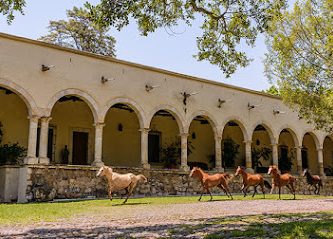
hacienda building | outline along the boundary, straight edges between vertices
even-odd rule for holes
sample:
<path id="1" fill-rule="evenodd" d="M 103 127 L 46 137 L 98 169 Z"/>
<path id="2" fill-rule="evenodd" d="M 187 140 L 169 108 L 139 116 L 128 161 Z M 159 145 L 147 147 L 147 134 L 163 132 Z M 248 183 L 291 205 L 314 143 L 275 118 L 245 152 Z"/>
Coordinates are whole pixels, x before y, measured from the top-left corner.
<path id="1" fill-rule="evenodd" d="M 0 99 L 1 145 L 17 143 L 26 150 L 26 155 L 20 165 L 12 165 L 11 161 L 0 167 L 0 201 L 14 201 L 25 202 L 37 197 L 35 189 L 44 185 L 45 177 L 67 172 L 65 177 L 54 179 L 48 186 L 49 193 L 56 197 L 70 191 L 80 195 L 81 186 L 77 185 L 73 177 L 83 170 L 89 171 L 90 179 L 86 181 L 97 183 L 93 177 L 96 169 L 102 165 L 140 170 L 152 175 L 157 172 L 163 173 L 188 174 L 189 167 L 196 165 L 211 171 L 227 171 L 234 172 L 237 165 L 242 165 L 253 171 L 266 173 L 268 165 L 275 164 L 296 175 L 301 174 L 303 168 L 309 168 L 312 173 L 321 175 L 330 174 L 333 166 L 333 142 L 330 133 L 317 130 L 285 105 L 279 97 L 259 92 L 112 58 L 62 47 L 38 41 L 0 33 Z M 94 193 L 85 188 L 86 195 Z"/>

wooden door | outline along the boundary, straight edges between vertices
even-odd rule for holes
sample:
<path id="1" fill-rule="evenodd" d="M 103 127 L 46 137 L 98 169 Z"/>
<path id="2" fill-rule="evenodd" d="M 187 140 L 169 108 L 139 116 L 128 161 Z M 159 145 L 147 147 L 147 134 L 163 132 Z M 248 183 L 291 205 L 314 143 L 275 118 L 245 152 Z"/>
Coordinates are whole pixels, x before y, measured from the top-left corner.
<path id="1" fill-rule="evenodd" d="M 77 165 L 87 165 L 88 163 L 88 156 L 87 158 L 88 152 L 88 133 L 86 132 L 78 132 L 74 131 L 73 134 L 73 147 L 72 160 L 72 164 Z"/>

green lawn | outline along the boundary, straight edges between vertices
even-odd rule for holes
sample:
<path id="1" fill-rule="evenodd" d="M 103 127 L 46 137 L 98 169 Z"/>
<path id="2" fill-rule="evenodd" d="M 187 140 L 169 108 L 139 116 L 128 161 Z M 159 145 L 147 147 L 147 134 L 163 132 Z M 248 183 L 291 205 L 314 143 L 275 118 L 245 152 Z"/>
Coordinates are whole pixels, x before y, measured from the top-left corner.
<path id="1" fill-rule="evenodd" d="M 312 238 L 319 239 L 333 239 L 333 212 L 327 212 L 323 213 L 293 214 L 257 216 L 235 217 L 227 218 L 212 222 L 221 226 L 220 232 L 216 232 L 205 236 L 205 239 L 230 238 L 246 238 L 248 239 L 253 238 L 258 239 L 263 238 L 286 239 L 308 239 Z M 230 224 L 242 221 L 242 225 L 235 230 Z"/>
<path id="2" fill-rule="evenodd" d="M 104 207 L 108 207 L 115 205 L 122 204 L 123 199 L 115 199 L 111 202 L 110 200 L 104 199 L 102 200 L 91 200 L 81 201 L 65 202 L 43 203 L 13 204 L 0 204 L 0 225 L 6 224 L 21 223 L 23 224 L 32 222 L 53 221 L 64 218 L 69 218 L 81 213 L 95 212 Z M 155 204 L 188 203 L 193 203 L 197 202 L 199 196 L 193 196 L 179 197 L 174 197 L 134 198 L 129 199 L 126 205 L 130 206 L 134 204 Z M 254 200 L 251 196 L 245 198 L 240 195 L 235 195 L 233 200 Z M 311 198 L 319 198 L 318 196 L 302 195 L 297 195 L 297 200 Z M 231 200 L 224 196 L 213 196 L 213 200 Z M 277 199 L 279 195 L 266 195 L 266 199 Z M 292 199 L 292 195 L 282 195 L 282 199 L 289 200 L 287 199 Z M 209 196 L 204 196 L 201 201 L 209 201 Z M 255 199 L 261 199 L 262 195 L 253 197 Z M 329 199 L 333 197 L 325 197 Z"/>

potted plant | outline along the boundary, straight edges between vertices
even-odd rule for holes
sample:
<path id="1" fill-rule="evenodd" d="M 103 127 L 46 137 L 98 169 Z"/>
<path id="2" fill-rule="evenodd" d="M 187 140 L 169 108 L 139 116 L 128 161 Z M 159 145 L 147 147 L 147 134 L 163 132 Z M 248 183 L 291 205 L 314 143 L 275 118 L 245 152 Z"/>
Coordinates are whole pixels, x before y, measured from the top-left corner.
<path id="1" fill-rule="evenodd" d="M 261 160 L 267 161 L 270 160 L 272 151 L 269 147 L 265 146 L 261 147 L 256 147 L 252 148 L 251 152 L 252 162 L 252 166 L 255 170 L 256 172 L 261 173 L 267 173 L 267 167 L 263 167 Z"/>
<path id="2" fill-rule="evenodd" d="M 235 142 L 232 138 L 227 138 L 223 140 L 223 152 L 222 150 L 223 166 L 224 168 L 229 167 L 234 167 L 235 165 L 235 160 L 237 156 L 239 153 L 239 149 L 240 145 Z"/>

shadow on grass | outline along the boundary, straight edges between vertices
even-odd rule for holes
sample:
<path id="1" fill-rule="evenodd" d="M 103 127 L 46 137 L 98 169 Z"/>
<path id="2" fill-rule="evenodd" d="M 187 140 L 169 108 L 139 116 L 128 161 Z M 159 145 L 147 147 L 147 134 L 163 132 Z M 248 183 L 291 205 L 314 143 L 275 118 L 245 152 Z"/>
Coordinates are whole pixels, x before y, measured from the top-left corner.
<path id="1" fill-rule="evenodd" d="M 267 238 L 304 239 L 308 238 L 325 239 L 333 238 L 333 213 L 322 213 L 320 214 L 287 214 L 276 217 L 274 215 L 244 216 L 203 219 L 197 219 L 187 220 L 182 223 L 175 224 L 160 222 L 153 224 L 148 224 L 144 222 L 140 222 L 137 224 L 129 225 L 125 222 L 120 222 L 111 226 L 102 226 L 88 227 L 83 223 L 81 227 L 78 225 L 74 228 L 58 227 L 60 228 L 39 228 L 30 230 L 22 233 L 6 235 L 0 233 L 3 238 L 45 238 L 49 239 L 54 238 L 141 238 L 203 238 L 207 239 L 224 238 Z"/>

